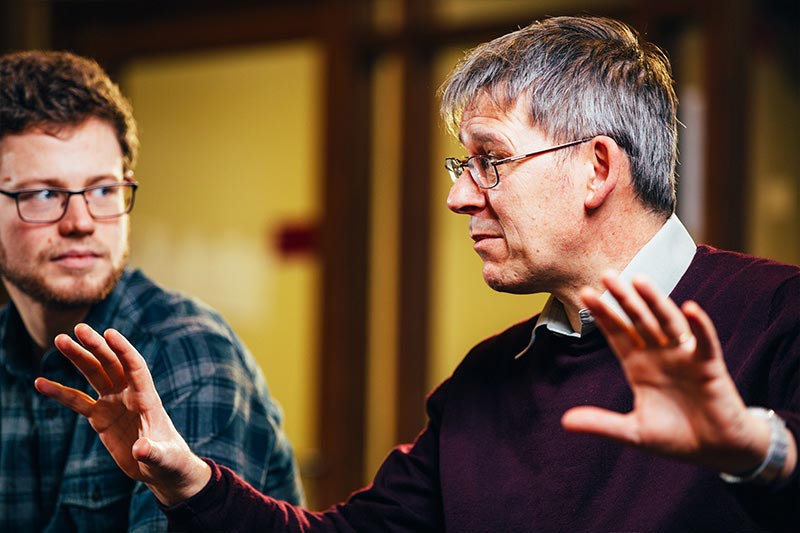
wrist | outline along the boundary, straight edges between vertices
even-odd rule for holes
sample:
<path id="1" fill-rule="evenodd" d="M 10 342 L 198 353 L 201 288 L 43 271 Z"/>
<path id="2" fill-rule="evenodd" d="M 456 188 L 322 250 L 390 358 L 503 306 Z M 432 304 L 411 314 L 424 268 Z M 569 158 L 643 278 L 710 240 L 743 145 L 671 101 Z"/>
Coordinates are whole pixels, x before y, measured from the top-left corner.
<path id="1" fill-rule="evenodd" d="M 165 480 L 165 482 L 157 484 L 147 483 L 147 485 L 163 505 L 167 507 L 171 507 L 191 498 L 200 492 L 208 483 L 212 475 L 211 467 L 204 461 L 196 455 L 192 454 L 191 464 L 183 471 L 184 473 L 179 479 Z"/>
<path id="2" fill-rule="evenodd" d="M 794 440 L 785 423 L 773 410 L 759 407 L 751 407 L 747 409 L 748 415 L 758 418 L 767 422 L 769 426 L 769 445 L 765 455 L 760 463 L 749 471 L 737 474 L 721 473 L 720 478 L 729 483 L 744 483 L 751 482 L 761 484 L 769 484 L 789 476 L 793 470 L 796 462 L 796 446 Z"/>

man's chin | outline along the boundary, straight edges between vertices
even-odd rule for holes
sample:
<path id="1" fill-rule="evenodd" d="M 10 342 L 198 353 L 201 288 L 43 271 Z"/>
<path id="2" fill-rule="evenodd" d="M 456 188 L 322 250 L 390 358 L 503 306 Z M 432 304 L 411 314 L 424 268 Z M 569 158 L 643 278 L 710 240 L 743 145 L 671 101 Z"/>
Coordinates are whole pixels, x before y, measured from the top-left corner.
<path id="1" fill-rule="evenodd" d="M 483 277 L 486 284 L 492 289 L 498 292 L 510 293 L 515 294 L 522 292 L 513 281 L 502 276 L 498 276 L 484 270 L 484 274 Z"/>
<path id="2" fill-rule="evenodd" d="M 103 300 L 107 294 L 103 294 L 99 292 L 96 291 L 78 294 L 67 294 L 51 293 L 43 295 L 38 300 L 47 308 L 53 310 L 67 310 L 84 308 L 93 306 Z"/>
<path id="3" fill-rule="evenodd" d="M 122 267 L 106 274 L 102 279 L 88 280 L 84 278 L 69 279 L 60 283 L 28 277 L 10 277 L 6 276 L 6 280 L 10 282 L 19 290 L 48 309 L 57 310 L 66 310 L 93 306 L 106 298 L 118 281 L 122 273 Z"/>
<path id="4" fill-rule="evenodd" d="M 516 274 L 508 268 L 503 268 L 497 265 L 489 263 L 484 263 L 483 274 L 483 278 L 486 284 L 492 289 L 499 292 L 514 294 L 530 294 L 542 291 L 532 284 L 530 279 Z"/>

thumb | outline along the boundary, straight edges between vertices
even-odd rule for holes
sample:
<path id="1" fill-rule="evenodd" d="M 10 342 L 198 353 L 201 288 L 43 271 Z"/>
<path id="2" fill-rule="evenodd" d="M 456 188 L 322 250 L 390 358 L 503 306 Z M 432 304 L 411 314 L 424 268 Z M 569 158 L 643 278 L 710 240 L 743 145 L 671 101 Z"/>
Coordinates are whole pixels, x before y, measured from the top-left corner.
<path id="1" fill-rule="evenodd" d="M 562 427 L 567 430 L 573 432 L 591 434 L 612 439 L 625 444 L 637 445 L 640 441 L 634 420 L 630 414 L 623 414 L 592 406 L 579 406 L 567 410 L 562 417 Z"/>
<path id="2" fill-rule="evenodd" d="M 162 466 L 164 455 L 164 451 L 160 445 L 146 437 L 141 437 L 133 444 L 132 451 L 133 458 L 149 467 L 153 467 L 158 468 Z"/>
<path id="3" fill-rule="evenodd" d="M 171 446 L 141 436 L 133 445 L 131 451 L 133 458 L 139 462 L 139 467 L 144 475 L 144 481 L 153 492 L 158 500 L 166 506 L 172 506 L 198 493 L 208 482 L 211 477 L 211 469 L 207 463 L 192 453 L 186 444 L 182 440 L 182 446 Z"/>

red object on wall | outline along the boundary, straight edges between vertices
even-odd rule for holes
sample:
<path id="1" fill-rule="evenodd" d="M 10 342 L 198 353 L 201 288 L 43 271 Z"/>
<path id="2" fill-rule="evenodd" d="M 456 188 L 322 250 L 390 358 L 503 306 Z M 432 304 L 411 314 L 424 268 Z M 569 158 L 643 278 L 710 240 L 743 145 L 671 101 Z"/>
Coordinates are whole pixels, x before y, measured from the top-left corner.
<path id="1" fill-rule="evenodd" d="M 317 254 L 318 248 L 318 225 L 316 221 L 295 221 L 291 222 L 286 222 L 280 225 L 274 235 L 273 245 L 279 257 L 286 258 L 293 258 L 305 256 L 311 256 Z"/>

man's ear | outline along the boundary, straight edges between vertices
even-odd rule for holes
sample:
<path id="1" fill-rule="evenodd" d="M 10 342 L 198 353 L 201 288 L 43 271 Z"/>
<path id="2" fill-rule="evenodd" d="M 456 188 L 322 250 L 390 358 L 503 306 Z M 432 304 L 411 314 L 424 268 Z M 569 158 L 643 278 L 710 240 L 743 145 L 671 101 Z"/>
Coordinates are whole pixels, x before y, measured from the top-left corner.
<path id="1" fill-rule="evenodd" d="M 587 194 L 584 202 L 586 209 L 595 209 L 601 206 L 612 191 L 616 188 L 621 172 L 625 167 L 623 163 L 624 153 L 614 140 L 606 136 L 597 136 L 591 142 L 591 171 L 587 183 Z"/>

